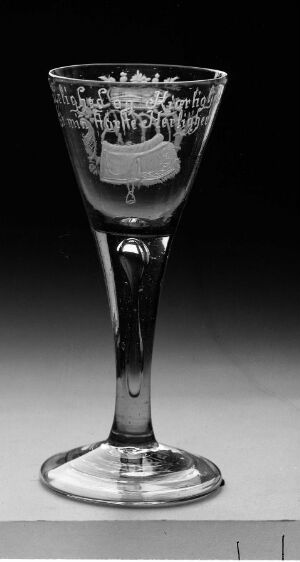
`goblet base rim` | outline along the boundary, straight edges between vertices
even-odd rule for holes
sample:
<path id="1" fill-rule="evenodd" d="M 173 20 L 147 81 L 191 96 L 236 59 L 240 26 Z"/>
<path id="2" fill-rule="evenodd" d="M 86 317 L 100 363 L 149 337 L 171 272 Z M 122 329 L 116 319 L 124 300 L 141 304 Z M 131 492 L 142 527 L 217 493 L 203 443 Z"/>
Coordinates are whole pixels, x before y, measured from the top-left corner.
<path id="1" fill-rule="evenodd" d="M 165 506 L 195 501 L 217 491 L 225 483 L 218 467 L 211 461 L 201 456 L 197 456 L 180 449 L 157 443 L 151 446 L 116 446 L 111 444 L 107 440 L 53 455 L 42 464 L 40 475 L 41 481 L 52 491 L 71 499 L 89 503 L 134 507 L 146 507 Z"/>

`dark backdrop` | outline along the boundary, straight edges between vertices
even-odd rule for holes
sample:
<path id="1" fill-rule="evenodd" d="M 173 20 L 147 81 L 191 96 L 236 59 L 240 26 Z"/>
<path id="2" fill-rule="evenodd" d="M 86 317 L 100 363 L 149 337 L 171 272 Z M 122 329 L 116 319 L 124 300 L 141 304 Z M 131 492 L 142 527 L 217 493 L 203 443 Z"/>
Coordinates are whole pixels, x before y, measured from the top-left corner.
<path id="1" fill-rule="evenodd" d="M 85 226 L 86 220 L 51 99 L 47 81 L 47 70 L 56 66 L 89 62 L 150 62 L 184 64 L 217 68 L 228 72 L 229 80 L 214 129 L 206 149 L 201 169 L 180 228 L 180 232 L 198 232 L 199 237 L 252 243 L 263 239 L 275 244 L 294 243 L 298 230 L 296 171 L 298 115 L 298 90 L 296 14 L 285 6 L 265 3 L 222 4 L 183 1 L 137 2 L 60 0 L 55 2 L 27 3 L 1 2 L 4 34 L 2 50 L 2 119 L 6 153 L 2 166 L 4 180 L 2 186 L 2 225 L 19 225 L 26 229 L 38 224 L 55 229 L 58 225 Z"/>

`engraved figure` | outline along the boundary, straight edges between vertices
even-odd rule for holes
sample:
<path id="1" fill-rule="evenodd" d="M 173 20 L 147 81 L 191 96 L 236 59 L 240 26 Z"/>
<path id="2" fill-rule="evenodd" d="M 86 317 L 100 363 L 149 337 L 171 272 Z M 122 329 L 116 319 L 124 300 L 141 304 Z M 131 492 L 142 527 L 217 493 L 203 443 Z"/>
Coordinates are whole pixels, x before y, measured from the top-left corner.
<path id="1" fill-rule="evenodd" d="M 131 186 L 130 195 L 126 201 L 129 204 L 135 203 L 135 199 L 133 187 L 141 185 L 147 186 L 161 183 L 175 176 L 180 171 L 180 164 L 174 144 L 169 141 L 165 141 L 162 133 L 156 133 L 154 137 L 141 143 L 130 145 L 123 145 L 113 144 L 105 140 L 102 141 L 102 149 L 100 161 L 100 179 L 105 182 L 115 184 L 124 184 Z"/>
<path id="2" fill-rule="evenodd" d="M 91 123 L 85 118 L 80 118 L 80 125 L 88 131 L 83 135 L 83 141 L 88 158 L 89 162 L 89 169 L 92 173 L 96 175 L 98 174 L 97 165 L 99 159 L 97 156 L 97 144 L 94 129 Z"/>
<path id="3" fill-rule="evenodd" d="M 101 154 L 97 153 L 97 148 L 96 131 L 88 116 L 82 117 L 79 122 L 84 130 L 83 141 L 89 162 L 89 169 L 93 174 L 98 175 L 101 181 L 115 185 L 127 185 L 126 204 L 132 204 L 136 203 L 135 188 L 141 186 L 152 186 L 160 184 L 174 177 L 180 170 L 180 161 L 178 154 L 182 138 L 187 132 L 178 128 L 172 143 L 171 132 L 168 117 L 176 117 L 176 111 L 167 110 L 163 105 L 163 112 L 156 111 L 154 94 L 152 88 L 137 89 L 129 88 L 121 88 L 115 85 L 110 88 L 109 99 L 113 108 L 106 113 L 106 125 L 101 136 Z M 130 127 L 130 118 L 137 125 L 140 132 L 140 142 L 124 142 L 119 125 L 126 118 L 126 124 Z M 132 82 L 147 82 L 151 80 L 138 71 L 130 80 Z M 160 126 L 162 114 L 166 117 L 165 124 L 169 133 L 167 141 L 161 132 Z M 155 94 L 162 103 L 166 98 L 166 91 L 157 90 Z M 149 106 L 153 115 L 161 114 L 160 118 L 154 119 L 153 125 L 149 124 Z M 115 133 L 117 138 L 115 143 L 105 138 L 108 133 Z M 126 71 L 120 73 L 120 82 L 126 82 L 128 78 Z M 113 76 L 102 76 L 98 78 L 116 82 Z M 156 128 L 151 138 L 146 139 L 146 131 L 151 134 L 152 126 Z M 160 74 L 156 73 L 152 82 L 158 82 Z M 176 81 L 178 77 L 164 79 L 170 82 Z M 114 121 L 108 121 L 110 114 L 114 114 Z M 117 118 L 116 113 L 120 114 L 120 119 Z"/>

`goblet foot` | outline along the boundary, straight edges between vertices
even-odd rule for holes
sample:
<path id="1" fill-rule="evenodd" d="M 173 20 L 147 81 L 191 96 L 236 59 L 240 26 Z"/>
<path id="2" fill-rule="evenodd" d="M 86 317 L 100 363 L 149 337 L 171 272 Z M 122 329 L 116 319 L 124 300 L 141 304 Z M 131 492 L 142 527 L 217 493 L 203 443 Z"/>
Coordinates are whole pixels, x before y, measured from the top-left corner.
<path id="1" fill-rule="evenodd" d="M 124 446 L 116 446 L 106 441 L 79 448 L 52 456 L 41 466 L 41 479 L 50 489 L 69 498 L 94 503 L 102 503 L 131 506 L 148 506 L 173 504 L 194 500 L 215 491 L 224 483 L 220 471 L 216 465 L 208 460 L 179 449 L 156 443 L 144 447 Z"/>

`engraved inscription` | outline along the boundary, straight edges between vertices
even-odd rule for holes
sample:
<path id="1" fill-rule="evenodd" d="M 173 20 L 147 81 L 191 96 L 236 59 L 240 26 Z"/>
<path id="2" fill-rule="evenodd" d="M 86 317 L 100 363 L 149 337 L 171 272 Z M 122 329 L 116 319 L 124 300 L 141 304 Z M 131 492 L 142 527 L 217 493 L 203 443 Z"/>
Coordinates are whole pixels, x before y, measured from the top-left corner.
<path id="1" fill-rule="evenodd" d="M 164 80 L 166 85 L 156 84 L 159 80 L 159 74 L 155 74 L 152 80 L 138 71 L 131 79 L 126 72 L 121 72 L 118 82 L 112 76 L 101 76 L 100 79 L 110 82 L 109 86 L 105 84 L 96 90 L 96 96 L 89 95 L 91 88 L 83 86 L 76 87 L 76 95 L 70 93 L 67 86 L 60 84 L 56 86 L 52 83 L 52 91 L 61 127 L 80 130 L 90 172 L 99 177 L 100 181 L 114 185 L 127 185 L 126 203 L 131 205 L 136 202 L 135 188 L 141 186 L 154 186 L 174 177 L 179 173 L 181 165 L 179 155 L 183 138 L 192 135 L 200 128 L 207 128 L 220 94 L 217 87 L 213 85 L 205 95 L 198 86 L 190 91 L 190 97 L 178 97 L 176 90 L 176 77 Z M 143 83 L 143 87 L 134 87 L 134 83 Z M 172 83 L 172 89 L 167 89 L 168 83 Z"/>

